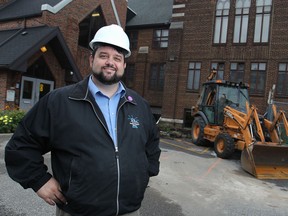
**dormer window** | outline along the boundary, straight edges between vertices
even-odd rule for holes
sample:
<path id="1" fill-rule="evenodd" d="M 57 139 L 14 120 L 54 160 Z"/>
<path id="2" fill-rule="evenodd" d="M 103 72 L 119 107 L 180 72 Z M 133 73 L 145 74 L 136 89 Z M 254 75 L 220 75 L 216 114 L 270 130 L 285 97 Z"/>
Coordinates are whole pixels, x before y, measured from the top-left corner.
<path id="1" fill-rule="evenodd" d="M 98 29 L 106 25 L 102 11 L 100 7 L 99 7 L 96 9 L 86 17 L 79 23 L 79 32 L 78 45 L 88 48 L 89 48 L 89 43 L 93 38 Z"/>

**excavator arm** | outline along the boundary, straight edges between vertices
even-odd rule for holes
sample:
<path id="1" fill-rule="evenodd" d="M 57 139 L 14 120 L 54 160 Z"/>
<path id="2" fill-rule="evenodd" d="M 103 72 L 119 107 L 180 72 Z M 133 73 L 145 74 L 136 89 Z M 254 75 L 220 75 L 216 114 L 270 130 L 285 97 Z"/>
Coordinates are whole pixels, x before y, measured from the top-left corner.
<path id="1" fill-rule="evenodd" d="M 248 103 L 246 103 L 246 107 L 247 113 L 244 113 L 228 106 L 225 107 L 224 110 L 225 121 L 227 128 L 234 128 L 239 127 L 241 130 L 247 146 L 253 142 L 255 140 L 251 126 L 253 122 L 255 123 L 256 127 L 256 131 L 258 135 L 260 138 L 261 142 L 265 142 L 265 138 L 264 135 L 259 118 L 256 107 L 255 108 L 252 104 L 250 107 Z M 232 123 L 229 119 L 233 120 Z M 234 124 L 236 123 L 237 125 Z"/>
<path id="2" fill-rule="evenodd" d="M 281 110 L 277 111 L 276 105 L 273 104 L 272 106 L 273 120 L 271 121 L 267 120 L 269 119 L 264 119 L 264 124 L 267 129 L 267 131 L 269 134 L 270 138 L 272 142 L 280 143 L 282 142 L 281 137 L 281 135 L 279 129 L 279 123 L 283 123 L 286 135 L 288 136 L 288 124 L 287 119 L 285 115 L 284 111 Z"/>
<path id="3" fill-rule="evenodd" d="M 277 109 L 275 105 L 273 103 L 272 108 L 274 116 L 274 119 L 269 129 L 271 131 L 275 130 L 276 125 L 282 120 L 282 122 L 283 122 L 286 134 L 288 137 L 288 124 L 287 119 L 284 112 L 281 110 L 280 109 L 277 113 Z"/>
<path id="4" fill-rule="evenodd" d="M 243 150 L 241 156 L 241 164 L 242 168 L 255 176 L 260 179 L 288 179 L 288 148 L 286 145 L 282 145 L 282 141 L 277 132 L 278 126 L 277 128 L 278 122 L 282 120 L 287 134 L 288 128 L 287 120 L 283 111 L 276 111 L 276 106 L 272 106 L 273 109 L 274 119 L 272 123 L 265 119 L 264 120 L 264 128 L 269 131 L 270 137 L 272 142 L 265 141 L 263 136 L 259 135 L 263 132 L 259 118 L 256 117 L 256 112 L 253 114 L 255 115 L 254 119 L 257 126 L 257 132 L 261 139 L 261 141 L 257 141 Z"/>
<path id="5" fill-rule="evenodd" d="M 224 107 L 224 123 L 227 130 L 235 131 L 236 130 L 241 131 L 244 141 L 244 147 L 241 154 L 241 164 L 242 168 L 256 177 L 260 179 L 288 179 L 288 147 L 283 145 L 278 142 L 266 142 L 259 116 L 256 109 L 253 105 L 249 106 L 246 104 L 247 113 L 243 113 L 228 106 Z M 278 113 L 275 118 L 275 122 L 271 123 L 269 129 L 272 129 L 275 133 L 276 123 L 280 119 L 284 121 L 285 129 L 288 129 L 287 121 L 283 112 Z M 258 135 L 257 140 L 255 136 L 254 130 Z M 257 126 L 254 129 L 252 125 Z"/>

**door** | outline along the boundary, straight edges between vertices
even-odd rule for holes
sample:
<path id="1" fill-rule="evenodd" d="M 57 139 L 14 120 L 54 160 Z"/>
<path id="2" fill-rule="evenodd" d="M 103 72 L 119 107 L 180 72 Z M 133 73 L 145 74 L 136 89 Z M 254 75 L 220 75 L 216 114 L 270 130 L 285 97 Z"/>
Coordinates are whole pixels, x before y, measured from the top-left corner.
<path id="1" fill-rule="evenodd" d="M 23 76 L 22 79 L 21 83 L 20 100 L 20 109 L 24 110 L 28 110 L 33 106 L 46 94 L 54 89 L 54 81 L 46 80 Z"/>
<path id="2" fill-rule="evenodd" d="M 212 85 L 208 85 L 210 86 L 206 86 L 205 90 L 205 94 L 203 106 L 202 108 L 204 113 L 207 118 L 208 122 L 211 124 L 215 124 L 215 102 L 217 94 L 216 89 L 216 87 Z"/>

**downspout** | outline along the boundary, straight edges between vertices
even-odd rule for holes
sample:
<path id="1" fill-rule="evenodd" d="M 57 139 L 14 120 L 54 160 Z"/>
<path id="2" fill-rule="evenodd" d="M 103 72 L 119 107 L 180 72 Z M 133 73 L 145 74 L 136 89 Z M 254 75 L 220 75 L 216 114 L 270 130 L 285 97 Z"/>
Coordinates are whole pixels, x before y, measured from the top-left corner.
<path id="1" fill-rule="evenodd" d="M 52 6 L 48 4 L 44 4 L 41 6 L 41 10 L 43 11 L 45 10 L 50 11 L 50 12 L 55 14 L 71 2 L 73 1 L 71 0 L 63 0 L 59 2 L 59 3 L 52 7 Z"/>
<path id="2" fill-rule="evenodd" d="M 117 24 L 120 26 L 122 26 L 120 22 L 119 16 L 116 8 L 114 0 L 111 0 L 111 3 L 114 14 L 116 18 Z"/>

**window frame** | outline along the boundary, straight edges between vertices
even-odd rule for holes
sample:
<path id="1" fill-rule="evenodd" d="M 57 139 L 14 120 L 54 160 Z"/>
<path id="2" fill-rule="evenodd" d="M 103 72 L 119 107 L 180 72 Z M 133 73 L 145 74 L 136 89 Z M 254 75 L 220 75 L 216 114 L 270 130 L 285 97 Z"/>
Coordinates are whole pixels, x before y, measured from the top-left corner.
<path id="1" fill-rule="evenodd" d="M 247 42 L 249 30 L 249 17 L 251 4 L 251 0 L 238 0 L 236 1 L 235 12 L 234 23 L 233 40 L 233 44 L 246 44 Z M 239 25 L 238 26 L 237 21 L 239 21 Z M 246 19 L 246 23 L 245 21 Z"/>
<path id="2" fill-rule="evenodd" d="M 256 0 L 255 23 L 254 33 L 253 42 L 256 44 L 268 44 L 270 39 L 271 25 L 272 10 L 273 2 L 272 0 Z M 264 39 L 264 34 L 267 39 L 267 40 L 263 41 Z M 265 4 L 269 1 L 271 2 L 271 4 Z M 263 5 L 260 5 L 260 1 L 263 2 Z M 268 22 L 265 18 L 269 18 Z M 266 9 L 270 8 L 269 11 Z M 256 29 L 261 28 L 258 30 Z M 265 24 L 266 22 L 266 25 L 263 25 Z M 266 30 L 265 32 L 263 31 Z M 256 39 L 257 37 L 257 41 Z M 259 38 L 259 42 L 258 40 Z"/>
<path id="3" fill-rule="evenodd" d="M 250 74 L 249 83 L 250 89 L 249 87 L 250 95 L 259 96 L 264 96 L 265 92 L 266 85 L 267 73 L 267 63 L 265 62 L 252 62 L 250 66 Z M 255 87 L 256 85 L 255 91 L 253 88 L 254 82 L 253 85 L 251 81 L 253 73 L 257 73 L 256 76 L 255 80 L 258 82 L 255 81 Z M 264 75 L 263 85 L 263 89 L 258 90 L 260 89 L 258 87 L 261 83 L 260 84 L 261 79 L 261 73 L 265 74 Z M 261 65 L 265 65 L 265 70 L 261 69 Z M 253 69 L 253 65 L 257 65 L 257 69 Z"/>
<path id="4" fill-rule="evenodd" d="M 123 83 L 124 82 L 127 87 L 132 88 L 133 88 L 134 84 L 135 74 L 135 68 L 136 70 L 135 65 L 136 67 L 135 63 L 127 63 L 126 66 L 123 78 L 122 79 Z"/>
<path id="5" fill-rule="evenodd" d="M 201 72 L 202 62 L 198 61 L 192 61 L 188 63 L 187 79 L 186 90 L 186 91 L 191 92 L 199 92 L 199 91 L 201 87 Z M 191 88 L 189 88 L 190 84 L 189 86 L 189 82 L 191 78 Z M 193 71 L 192 78 L 190 75 Z M 197 73 L 199 74 L 197 78 Z M 195 76 L 196 78 L 198 80 L 195 80 Z M 193 64 L 193 68 L 192 66 Z M 195 86 L 196 84 L 196 88 Z"/>
<path id="6" fill-rule="evenodd" d="M 278 65 L 277 81 L 276 88 L 276 96 L 278 97 L 287 98 L 288 96 L 288 85 L 285 83 L 287 83 L 288 73 L 288 62 L 280 62 Z M 285 67 L 285 69 L 284 70 L 280 69 L 280 65 L 284 65 Z M 279 73 L 283 73 L 284 74 L 284 78 L 282 75 L 280 78 Z M 283 82 L 281 85 L 279 83 L 280 81 Z M 281 88 L 285 90 L 279 90 Z M 282 88 L 281 87 L 282 84 Z M 283 92 L 285 93 L 282 93 Z"/>
<path id="7" fill-rule="evenodd" d="M 165 71 L 166 63 L 151 63 L 150 67 L 149 76 L 149 82 L 148 87 L 149 85 L 149 90 L 159 91 L 163 91 L 164 90 L 165 78 Z M 154 75 L 153 77 L 154 74 L 152 73 L 156 73 L 155 79 L 154 77 L 153 79 Z M 156 70 L 155 71 L 152 69 L 156 68 Z"/>
<path id="8" fill-rule="evenodd" d="M 154 29 L 153 31 L 152 48 L 157 49 L 167 49 L 168 47 L 169 31 L 170 30 L 166 28 L 163 28 L 159 29 Z M 166 43 L 166 46 L 163 46 L 160 44 L 165 43 Z M 157 33 L 158 31 L 160 34 L 159 36 Z M 167 32 L 167 34 L 166 36 L 164 32 Z"/>
<path id="9" fill-rule="evenodd" d="M 126 32 L 130 41 L 130 49 L 132 50 L 136 50 L 138 47 L 138 38 L 139 32 L 136 30 L 130 30 L 126 31 Z"/>
<path id="10" fill-rule="evenodd" d="M 99 6 L 91 13 L 86 16 L 78 25 L 79 30 L 78 41 L 78 46 L 81 46 L 90 49 L 89 44 L 89 43 L 94 37 L 97 31 L 102 27 L 106 25 L 106 21 L 105 21 L 101 7 Z"/>
<path id="11" fill-rule="evenodd" d="M 228 34 L 229 22 L 229 17 L 230 7 L 231 3 L 230 0 L 218 0 L 216 5 L 215 16 L 214 28 L 213 39 L 213 44 L 216 45 L 223 45 L 227 43 Z"/>
<path id="12" fill-rule="evenodd" d="M 224 79 L 225 67 L 225 62 L 212 62 L 211 65 L 211 70 L 216 70 L 216 76 L 215 78 L 216 80 L 219 79 L 223 80 Z M 216 64 L 216 68 L 215 66 Z"/>
<path id="13" fill-rule="evenodd" d="M 229 80 L 229 81 L 238 83 L 242 82 L 242 83 L 244 82 L 245 72 L 245 62 L 230 62 Z M 231 76 L 232 72 L 235 73 L 233 72 L 237 73 L 236 77 L 238 78 L 236 80 L 232 80 Z M 236 68 L 235 69 L 233 68 L 232 67 L 233 64 L 236 64 Z M 243 65 L 243 71 L 240 67 L 240 65 Z M 239 78 L 240 76 L 240 80 Z M 239 73 L 240 72 L 242 73 Z"/>

